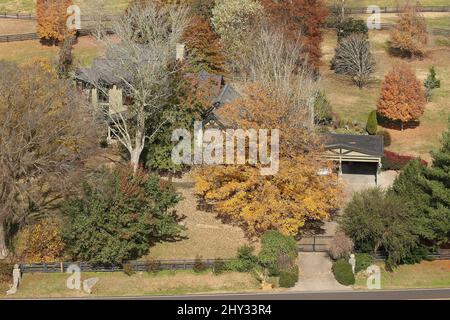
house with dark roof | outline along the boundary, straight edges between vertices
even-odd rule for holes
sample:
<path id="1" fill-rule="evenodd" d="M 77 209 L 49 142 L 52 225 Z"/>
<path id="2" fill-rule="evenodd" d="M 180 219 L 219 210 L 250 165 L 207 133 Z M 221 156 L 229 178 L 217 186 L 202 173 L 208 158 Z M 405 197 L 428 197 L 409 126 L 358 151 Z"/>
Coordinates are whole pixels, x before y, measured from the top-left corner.
<path id="1" fill-rule="evenodd" d="M 94 59 L 90 68 L 80 68 L 75 75 L 75 79 L 84 92 L 87 98 L 92 104 L 108 111 L 112 117 L 121 115 L 126 117 L 127 106 L 127 93 L 122 91 L 124 87 L 122 79 L 127 79 L 127 75 L 123 75 L 119 76 L 112 73 L 113 68 L 108 65 L 112 62 L 104 58 Z M 210 102 L 210 107 L 206 110 L 203 116 L 203 120 L 204 126 L 213 126 L 224 127 L 223 121 L 218 114 L 216 110 L 240 96 L 236 90 L 226 83 L 222 75 L 212 74 L 205 71 L 200 72 L 187 74 L 186 77 L 193 81 L 197 86 L 201 87 L 206 94 L 206 100 Z M 106 88 L 107 92 L 101 92 L 96 88 L 96 84 L 101 84 L 102 87 Z"/>
<path id="2" fill-rule="evenodd" d="M 383 136 L 375 135 L 357 135 L 335 134 L 328 134 L 325 138 L 325 152 L 323 156 L 328 159 L 335 161 L 338 165 L 338 171 L 340 175 L 345 174 L 353 174 L 374 175 L 376 184 L 378 184 L 378 175 L 381 168 L 382 158 L 384 154 L 384 145 Z"/>

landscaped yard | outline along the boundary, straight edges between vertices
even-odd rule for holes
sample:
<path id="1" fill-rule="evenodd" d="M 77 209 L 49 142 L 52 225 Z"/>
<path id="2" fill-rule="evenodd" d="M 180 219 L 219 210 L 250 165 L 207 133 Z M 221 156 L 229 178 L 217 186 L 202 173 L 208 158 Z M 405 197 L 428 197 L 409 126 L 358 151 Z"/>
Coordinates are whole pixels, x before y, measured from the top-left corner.
<path id="1" fill-rule="evenodd" d="M 16 298 L 77 297 L 100 296 L 131 296 L 154 295 L 183 294 L 194 293 L 213 292 L 217 293 L 255 291 L 259 290 L 259 284 L 255 278 L 247 273 L 241 273 L 229 272 L 218 275 L 213 275 L 210 271 L 197 274 L 192 271 L 163 271 L 156 274 L 150 274 L 146 272 L 137 273 L 131 276 L 129 276 L 121 272 L 89 273 L 82 273 L 82 280 L 95 277 L 100 279 L 94 288 L 92 295 L 88 295 L 80 290 L 69 290 L 66 285 L 66 281 L 70 275 L 65 273 L 43 274 L 24 274 L 19 290 L 17 294 L 9 297 Z M 0 292 L 0 298 L 5 296 L 5 289 Z"/>
<path id="2" fill-rule="evenodd" d="M 184 198 L 176 207 L 177 213 L 181 216 L 185 216 L 183 222 L 187 229 L 184 233 L 185 239 L 175 242 L 165 242 L 150 248 L 150 253 L 148 257 L 158 259 L 187 259 L 194 258 L 198 255 L 204 258 L 230 258 L 235 256 L 238 248 L 243 245 L 249 243 L 241 229 L 222 222 L 215 218 L 215 214 L 197 209 L 197 200 L 194 194 L 193 183 L 193 179 L 188 174 L 182 179 L 174 179 L 174 185 Z"/>
<path id="3" fill-rule="evenodd" d="M 383 262 L 378 264 L 381 268 L 382 272 L 381 279 L 381 289 L 388 289 L 411 288 L 427 288 L 450 287 L 450 261 L 423 261 L 422 263 L 413 265 L 401 265 L 392 272 L 386 272 Z M 366 282 L 367 278 L 360 273 L 356 278 L 355 288 L 360 289 L 367 289 Z"/>
<path id="4" fill-rule="evenodd" d="M 389 31 L 370 31 L 369 36 L 376 62 L 376 71 L 374 75 L 374 81 L 362 90 L 350 82 L 336 75 L 329 68 L 329 63 L 333 56 L 336 43 L 336 36 L 334 31 L 328 30 L 325 34 L 325 39 L 323 45 L 323 64 L 321 69 L 322 79 L 322 85 L 336 113 L 343 119 L 355 120 L 365 125 L 369 112 L 375 109 L 380 92 L 381 83 L 385 74 L 391 70 L 394 65 L 405 62 L 413 69 L 420 80 L 425 80 L 429 67 L 434 66 L 441 81 L 441 88 L 433 91 L 433 101 L 427 104 L 425 113 L 420 120 L 420 125 L 413 129 L 406 129 L 402 132 L 396 129 L 388 129 L 392 137 L 392 144 L 386 149 L 394 151 L 423 157 L 427 160 L 430 160 L 429 152 L 434 148 L 438 147 L 441 135 L 447 126 L 447 121 L 450 111 L 448 103 L 450 96 L 450 66 L 448 62 L 450 55 L 450 48 L 436 45 L 436 38 L 431 35 L 428 53 L 424 60 L 406 60 L 390 56 L 387 52 L 387 42 L 389 38 Z"/>

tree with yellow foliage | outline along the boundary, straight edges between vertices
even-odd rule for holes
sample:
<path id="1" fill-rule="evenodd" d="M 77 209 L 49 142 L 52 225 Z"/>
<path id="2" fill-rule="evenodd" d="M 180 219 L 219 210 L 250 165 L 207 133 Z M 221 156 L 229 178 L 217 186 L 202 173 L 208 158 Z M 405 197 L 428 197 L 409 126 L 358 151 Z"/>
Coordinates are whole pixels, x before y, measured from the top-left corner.
<path id="1" fill-rule="evenodd" d="M 399 20 L 391 32 L 391 49 L 394 53 L 398 53 L 403 56 L 414 58 L 415 56 L 422 57 L 425 53 L 427 41 L 427 27 L 425 18 L 421 13 L 421 8 L 419 3 L 411 4 L 408 2 L 399 16 Z"/>
<path id="2" fill-rule="evenodd" d="M 68 17 L 67 8 L 73 4 L 73 0 L 37 0 L 36 6 L 37 18 L 37 32 L 41 40 L 52 42 L 50 43 L 56 43 L 63 40 L 68 34 L 73 36 L 75 32 L 67 29 L 67 19 Z"/>
<path id="3" fill-rule="evenodd" d="M 302 110 L 294 110 L 288 105 L 280 103 L 273 95 L 258 84 L 251 84 L 246 86 L 243 97 L 223 108 L 220 113 L 222 117 L 226 117 L 229 124 L 243 129 L 276 128 L 280 129 L 280 168 L 277 174 L 270 176 L 261 176 L 259 165 L 235 165 L 202 167 L 197 173 L 196 192 L 203 201 L 217 211 L 218 216 L 242 227 L 250 237 L 258 236 L 265 231 L 274 229 L 288 235 L 298 235 L 308 221 L 323 221 L 328 219 L 338 207 L 339 190 L 331 176 L 321 176 L 317 174 L 318 170 L 331 165 L 318 157 L 321 150 L 320 139 L 303 125 L 307 117 Z"/>

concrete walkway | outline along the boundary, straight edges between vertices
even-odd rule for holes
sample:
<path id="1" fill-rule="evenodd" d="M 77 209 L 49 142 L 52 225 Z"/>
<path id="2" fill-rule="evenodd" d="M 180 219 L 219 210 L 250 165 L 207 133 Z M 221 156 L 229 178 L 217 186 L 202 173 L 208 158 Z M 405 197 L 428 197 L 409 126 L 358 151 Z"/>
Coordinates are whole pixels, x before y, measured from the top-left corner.
<path id="1" fill-rule="evenodd" d="M 341 285 L 335 279 L 331 269 L 332 263 L 327 253 L 317 252 L 301 252 L 299 255 L 299 281 L 295 287 L 291 288 L 292 291 L 339 291 L 352 290 L 352 288 Z"/>

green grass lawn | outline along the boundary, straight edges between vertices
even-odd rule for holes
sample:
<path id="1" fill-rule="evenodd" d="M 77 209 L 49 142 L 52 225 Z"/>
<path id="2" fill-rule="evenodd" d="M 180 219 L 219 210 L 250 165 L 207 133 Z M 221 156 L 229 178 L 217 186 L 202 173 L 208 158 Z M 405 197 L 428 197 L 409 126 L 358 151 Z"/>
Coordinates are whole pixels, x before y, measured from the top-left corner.
<path id="1" fill-rule="evenodd" d="M 234 292 L 259 291 L 259 284 L 255 278 L 249 274 L 245 273 L 227 272 L 220 275 L 213 275 L 210 271 L 196 274 L 192 271 L 162 271 L 156 274 L 150 274 L 146 272 L 142 272 L 129 276 L 121 272 L 86 273 L 82 273 L 82 280 L 95 277 L 100 279 L 96 285 L 91 296 L 132 296 L 155 295 L 185 294 L 211 292 L 219 293 Z M 24 274 L 18 293 L 9 297 L 18 298 L 42 298 L 73 297 L 86 297 L 90 295 L 78 290 L 69 290 L 65 285 L 70 274 L 62 273 L 47 274 L 39 273 L 33 274 Z M 0 298 L 4 297 L 4 289 L 0 293 Z"/>
<path id="2" fill-rule="evenodd" d="M 381 289 L 419 288 L 429 288 L 450 287 L 450 261 L 433 261 L 431 262 L 425 261 L 421 263 L 413 265 L 401 265 L 392 272 L 386 271 L 383 263 L 378 263 L 381 269 Z M 367 289 L 366 283 L 367 279 L 362 273 L 359 273 L 356 278 L 355 289 Z"/>

